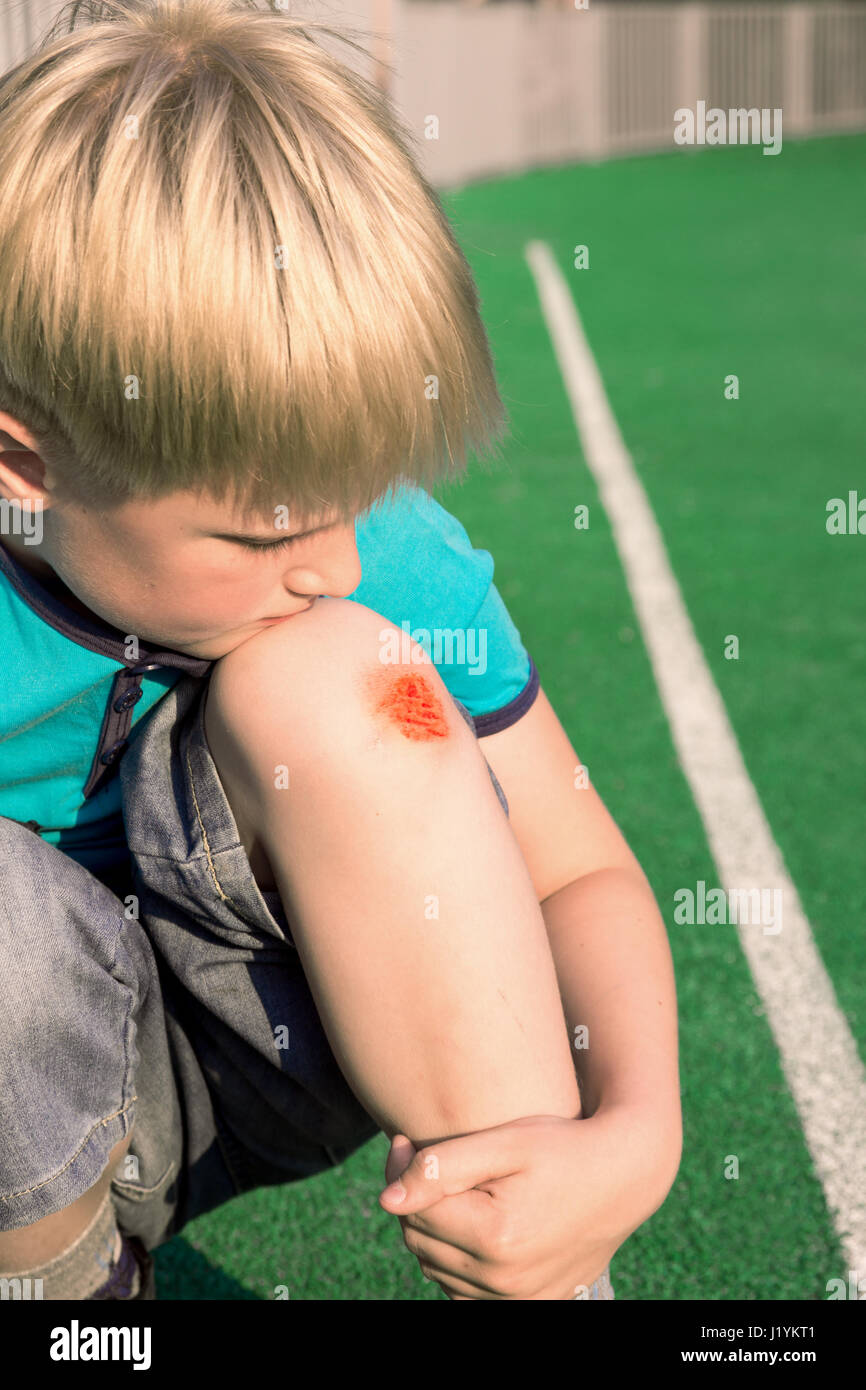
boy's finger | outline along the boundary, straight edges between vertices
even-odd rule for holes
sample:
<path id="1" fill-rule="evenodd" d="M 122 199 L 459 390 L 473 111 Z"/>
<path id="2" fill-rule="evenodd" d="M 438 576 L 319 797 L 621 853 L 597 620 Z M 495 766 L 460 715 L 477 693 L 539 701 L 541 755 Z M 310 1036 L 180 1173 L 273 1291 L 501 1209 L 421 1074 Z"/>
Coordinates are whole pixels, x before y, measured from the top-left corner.
<path id="1" fill-rule="evenodd" d="M 410 1140 L 406 1136 L 399 1134 L 394 1134 L 386 1161 L 385 1172 L 386 1183 L 391 1184 L 403 1173 L 415 1156 L 416 1151 Z"/>
<path id="2" fill-rule="evenodd" d="M 506 1125 L 443 1141 L 428 1150 L 417 1151 L 408 1167 L 380 1195 L 380 1202 L 386 1210 L 401 1214 L 420 1211 L 445 1197 L 461 1194 L 519 1171 L 527 1145 L 525 1134 Z"/>

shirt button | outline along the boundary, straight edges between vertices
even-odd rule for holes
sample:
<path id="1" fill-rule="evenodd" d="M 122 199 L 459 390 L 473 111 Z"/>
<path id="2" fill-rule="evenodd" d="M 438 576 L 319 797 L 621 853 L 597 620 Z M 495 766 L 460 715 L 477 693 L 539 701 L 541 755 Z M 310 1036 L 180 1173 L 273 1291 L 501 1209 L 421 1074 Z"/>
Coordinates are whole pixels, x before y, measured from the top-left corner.
<path id="1" fill-rule="evenodd" d="M 123 695 L 116 699 L 113 706 L 114 710 L 120 712 L 124 711 L 132 707 L 142 697 L 143 692 L 139 687 L 128 691 Z"/>
<path id="2" fill-rule="evenodd" d="M 127 744 L 127 740 L 122 740 L 114 745 L 101 756 L 100 762 L 107 765 L 116 761 L 125 749 Z"/>

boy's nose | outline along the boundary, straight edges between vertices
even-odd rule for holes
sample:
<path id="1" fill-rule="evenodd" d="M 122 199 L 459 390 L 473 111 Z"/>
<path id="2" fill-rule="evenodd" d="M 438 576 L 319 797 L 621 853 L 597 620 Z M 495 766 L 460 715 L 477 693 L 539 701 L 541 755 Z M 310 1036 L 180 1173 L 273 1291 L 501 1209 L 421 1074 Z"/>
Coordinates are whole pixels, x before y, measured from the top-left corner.
<path id="1" fill-rule="evenodd" d="M 355 536 L 355 528 L 353 523 L 330 533 L 328 546 L 322 549 L 314 566 L 300 567 L 292 571 L 291 586 L 293 592 L 344 598 L 349 597 L 358 587 L 362 578 L 362 569 Z"/>

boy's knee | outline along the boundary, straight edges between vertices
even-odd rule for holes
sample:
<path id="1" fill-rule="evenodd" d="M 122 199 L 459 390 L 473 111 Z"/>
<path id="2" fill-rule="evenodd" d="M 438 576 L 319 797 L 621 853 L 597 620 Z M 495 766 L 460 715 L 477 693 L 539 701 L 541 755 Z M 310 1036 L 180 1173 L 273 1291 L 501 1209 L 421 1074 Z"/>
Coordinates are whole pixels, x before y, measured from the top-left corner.
<path id="1" fill-rule="evenodd" d="M 0 1158 L 0 1230 L 17 1229 L 67 1207 L 124 1158 L 129 1142 L 133 1095 L 131 1072 L 138 1004 L 149 982 L 148 968 L 138 942 L 139 926 L 125 920 L 121 902 L 83 866 L 21 826 L 0 817 L 0 871 L 5 889 L 0 898 Z"/>
<path id="2" fill-rule="evenodd" d="M 52 1058 L 59 1076 L 72 1055 L 85 1070 L 113 1049 L 127 1031 L 131 999 L 136 1000 L 148 982 L 139 925 L 126 919 L 122 902 L 82 865 L 20 825 L 0 816 L 0 976 L 0 1070 L 6 1082 L 0 1089 L 0 1108 L 3 1112 L 27 1072 L 38 1092 L 38 1082 Z"/>
<path id="3" fill-rule="evenodd" d="M 207 704 L 208 738 L 243 740 L 246 728 L 255 746 L 286 755 L 281 759 L 314 758 L 319 766 L 336 765 L 354 750 L 359 753 L 430 749 L 457 745 L 465 751 L 475 741 L 436 668 L 416 642 L 409 645 L 410 661 L 405 659 L 405 634 L 381 615 L 351 600 L 319 599 L 314 608 L 285 624 L 265 630 L 220 660 L 212 674 Z"/>
<path id="4" fill-rule="evenodd" d="M 14 936 L 13 922 L 22 915 L 25 924 L 37 916 L 40 891 L 45 894 L 44 873 L 45 841 L 22 823 L 0 815 L 0 880 L 3 884 L 3 892 L 0 896 L 0 929 L 8 920 L 11 932 Z"/>

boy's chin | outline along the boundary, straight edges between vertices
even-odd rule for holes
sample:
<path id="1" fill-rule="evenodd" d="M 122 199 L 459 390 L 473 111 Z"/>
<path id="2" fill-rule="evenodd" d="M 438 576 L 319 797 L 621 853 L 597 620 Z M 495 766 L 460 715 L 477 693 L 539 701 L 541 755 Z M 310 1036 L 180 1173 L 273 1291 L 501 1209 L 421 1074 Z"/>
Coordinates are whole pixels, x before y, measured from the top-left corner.
<path id="1" fill-rule="evenodd" d="M 214 661 L 226 655 L 244 643 L 260 629 L 253 627 L 238 632 L 194 640 L 162 641 L 159 645 L 199 659 Z M 152 641 L 148 644 L 155 647 L 156 643 Z"/>
<path id="2" fill-rule="evenodd" d="M 251 623 L 237 629 L 208 636 L 190 637 L 185 635 L 149 632 L 138 629 L 137 634 L 140 643 L 154 651 L 169 650 L 200 659 L 211 661 L 217 660 L 226 655 L 260 632 L 268 630 L 263 624 Z M 134 628 L 127 626 L 123 631 L 134 632 Z"/>

